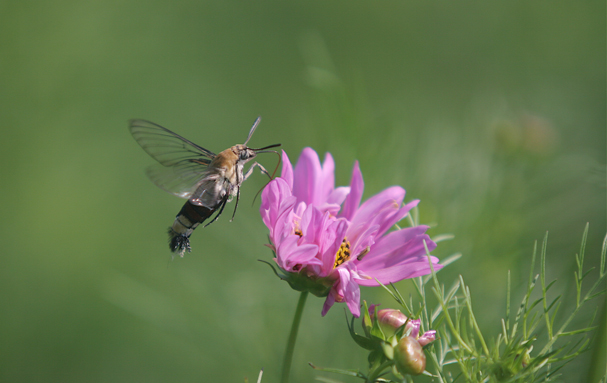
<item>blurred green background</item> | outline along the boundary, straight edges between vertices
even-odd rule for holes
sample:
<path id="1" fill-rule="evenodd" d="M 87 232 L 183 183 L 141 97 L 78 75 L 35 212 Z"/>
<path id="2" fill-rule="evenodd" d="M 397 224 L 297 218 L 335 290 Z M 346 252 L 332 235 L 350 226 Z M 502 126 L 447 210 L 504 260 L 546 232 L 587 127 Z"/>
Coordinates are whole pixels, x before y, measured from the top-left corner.
<path id="1" fill-rule="evenodd" d="M 395 183 L 407 188 L 407 200 L 420 199 L 421 222 L 434 224 L 430 234 L 453 233 L 456 239 L 440 244 L 434 254 L 442 258 L 459 251 L 463 258 L 440 273 L 441 280 L 449 286 L 461 273 L 470 285 L 478 318 L 488 335 L 497 335 L 504 312 L 507 270 L 513 271 L 513 306 L 520 301 L 534 242 L 549 232 L 549 279 L 559 279 L 553 295 L 563 294 L 564 312 L 570 311 L 574 260 L 586 222 L 590 222 L 586 264 L 596 266 L 606 227 L 605 164 L 606 152 L 605 5 L 604 1 L 566 2 L 259 1 L 61 1 L 0 2 L 0 77 L 2 260 L 0 271 L 0 380 L 8 382 L 190 382 L 254 380 L 260 368 L 265 368 L 264 382 L 278 381 L 284 346 L 298 295 L 256 259 L 271 259 L 265 246 L 267 231 L 258 216 L 259 200 L 250 204 L 266 180 L 256 173 L 246 184 L 234 223 L 226 217 L 192 236 L 193 253 L 171 262 L 165 231 L 184 202 L 158 189 L 145 178 L 144 168 L 152 162 L 127 132 L 127 119 L 142 118 L 157 122 L 216 152 L 243 141 L 256 116 L 264 118 L 250 145 L 259 146 L 280 142 L 294 162 L 304 146 L 334 154 L 338 185 L 348 184 L 353 161 L 359 160 L 365 180 L 365 198 Z M 366 355 L 348 336 L 342 304 L 321 319 L 322 299 L 310 298 L 305 311 L 293 368 L 294 381 L 312 381 L 317 374 L 306 363 L 338 368 L 364 368 Z M 564 381 L 589 381 L 593 356 L 604 371 L 604 337 L 595 349 L 564 369 Z M 388 307 L 396 304 L 378 289 L 364 288 L 362 298 Z M 260 160 L 270 170 L 277 159 L 267 154 Z M 587 321 L 597 307 L 591 307 L 577 318 Z M 604 306 L 599 299 L 598 306 L 604 328 Z M 397 284 L 406 293 L 410 285 L 405 281 Z"/>

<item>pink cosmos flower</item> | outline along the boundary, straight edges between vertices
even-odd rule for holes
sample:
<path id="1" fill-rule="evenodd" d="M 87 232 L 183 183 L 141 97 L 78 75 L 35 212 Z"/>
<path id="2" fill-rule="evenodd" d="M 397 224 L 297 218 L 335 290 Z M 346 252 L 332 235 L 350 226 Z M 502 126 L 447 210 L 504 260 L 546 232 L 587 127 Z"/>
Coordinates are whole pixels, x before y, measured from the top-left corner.
<path id="1" fill-rule="evenodd" d="M 345 302 L 354 316 L 360 316 L 360 286 L 378 286 L 377 281 L 385 284 L 428 274 L 430 270 L 424 244 L 430 252 L 437 246 L 426 233 L 427 226 L 412 227 L 388 232 L 388 230 L 407 215 L 410 209 L 418 204 L 418 199 L 403 206 L 405 190 L 398 186 L 389 187 L 361 204 L 364 185 L 358 162 L 354 164 L 350 186 L 334 188 L 334 160 L 328 152 L 322 165 L 316 152 L 310 148 L 304 148 L 294 170 L 286 153 L 282 153 L 283 164 L 281 176 L 271 181 L 262 193 L 261 213 L 263 221 L 270 231 L 270 246 L 275 252 L 277 265 L 288 274 L 284 277 L 295 288 L 303 278 L 325 287 L 309 289 L 318 296 L 327 296 L 321 315 L 326 314 L 335 302 Z M 437 258 L 431 257 L 434 269 L 441 269 Z"/>

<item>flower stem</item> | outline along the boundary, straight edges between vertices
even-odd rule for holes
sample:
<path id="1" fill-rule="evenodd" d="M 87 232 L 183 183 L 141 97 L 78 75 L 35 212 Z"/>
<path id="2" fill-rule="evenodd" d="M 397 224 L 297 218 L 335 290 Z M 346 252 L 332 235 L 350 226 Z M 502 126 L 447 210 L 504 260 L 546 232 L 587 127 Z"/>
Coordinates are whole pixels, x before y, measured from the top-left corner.
<path id="1" fill-rule="evenodd" d="M 290 372 L 295 343 L 297 338 L 298 330 L 301 318 L 308 294 L 309 292 L 305 291 L 301 293 L 296 309 L 295 315 L 293 320 L 289 337 L 286 348 L 285 353 L 282 372 L 281 383 L 288 383 L 289 379 Z"/>

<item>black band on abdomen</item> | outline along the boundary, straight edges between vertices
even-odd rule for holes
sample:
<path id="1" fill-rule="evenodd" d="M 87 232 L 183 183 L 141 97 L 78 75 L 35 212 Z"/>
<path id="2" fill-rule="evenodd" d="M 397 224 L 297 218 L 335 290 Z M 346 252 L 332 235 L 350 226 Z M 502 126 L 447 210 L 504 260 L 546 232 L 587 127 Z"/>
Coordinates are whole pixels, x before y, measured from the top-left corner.
<path id="1" fill-rule="evenodd" d="M 204 222 L 207 218 L 211 216 L 216 209 L 210 209 L 206 207 L 192 204 L 189 200 L 183 206 L 177 216 L 178 217 L 183 215 L 184 217 L 192 223 L 200 223 Z"/>

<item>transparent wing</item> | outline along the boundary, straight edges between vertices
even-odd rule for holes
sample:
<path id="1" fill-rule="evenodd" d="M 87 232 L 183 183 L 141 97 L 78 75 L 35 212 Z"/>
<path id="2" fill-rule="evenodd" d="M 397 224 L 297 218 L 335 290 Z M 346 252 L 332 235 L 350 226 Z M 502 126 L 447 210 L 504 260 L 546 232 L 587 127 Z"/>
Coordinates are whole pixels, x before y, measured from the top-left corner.
<path id="1" fill-rule="evenodd" d="M 152 182 L 162 189 L 181 198 L 189 198 L 207 172 L 207 167 L 216 155 L 212 152 L 195 144 L 173 132 L 157 124 L 144 120 L 130 120 L 129 127 L 132 135 L 142 148 L 159 163 L 148 168 L 145 172 Z"/>
<path id="2" fill-rule="evenodd" d="M 152 157 L 164 166 L 172 167 L 183 163 L 187 163 L 199 166 L 202 165 L 207 166 L 216 155 L 212 152 L 157 124 L 144 120 L 137 119 L 129 121 L 129 129 L 134 138 L 143 149 Z"/>
<path id="3" fill-rule="evenodd" d="M 166 167 L 159 164 L 154 164 L 146 169 L 146 174 L 151 181 L 157 186 L 165 191 L 181 198 L 188 199 L 194 192 L 206 174 L 204 168 L 200 169 L 198 168 L 192 169 L 176 167 Z"/>

